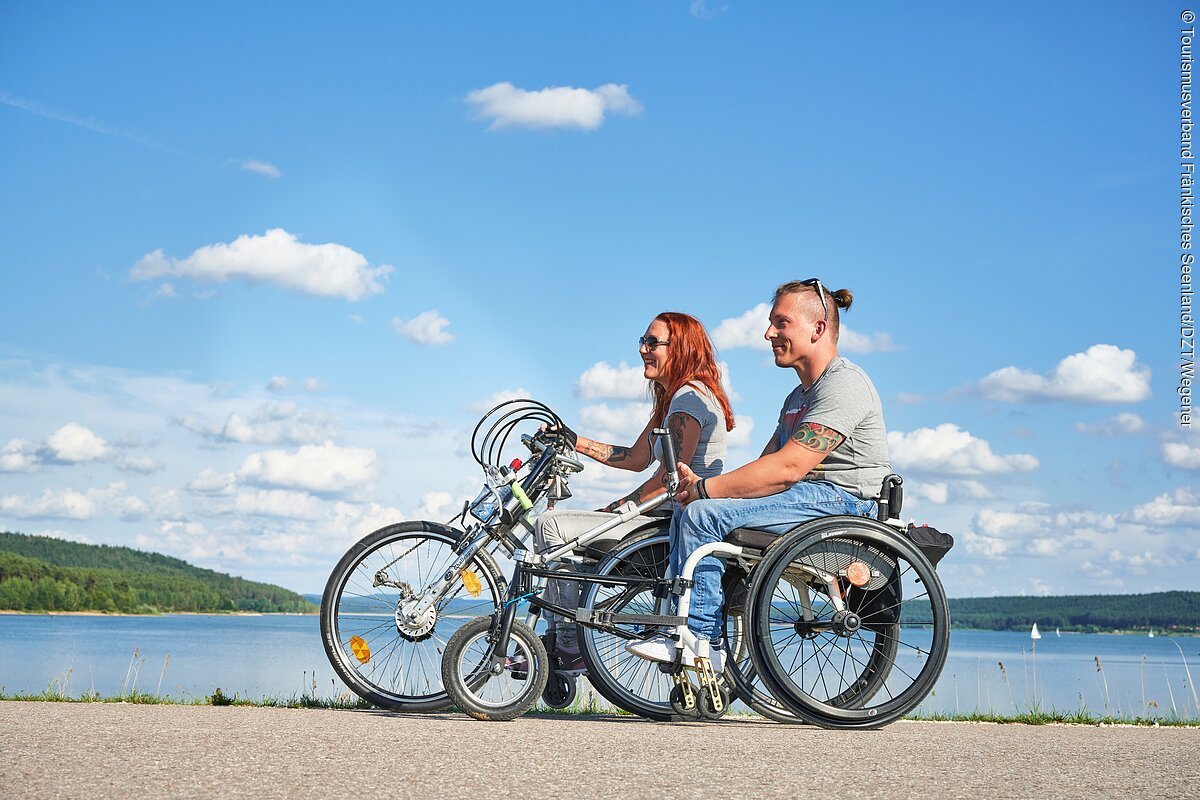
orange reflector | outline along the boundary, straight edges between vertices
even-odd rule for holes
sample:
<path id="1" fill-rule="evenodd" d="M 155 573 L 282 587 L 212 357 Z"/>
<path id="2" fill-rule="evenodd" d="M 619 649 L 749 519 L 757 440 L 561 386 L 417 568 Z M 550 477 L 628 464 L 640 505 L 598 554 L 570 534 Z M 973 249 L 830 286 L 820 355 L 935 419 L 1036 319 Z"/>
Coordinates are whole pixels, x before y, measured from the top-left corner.
<path id="1" fill-rule="evenodd" d="M 371 656 L 370 649 L 365 640 L 358 636 L 352 636 L 350 640 L 350 646 L 353 654 L 361 664 L 365 664 L 370 660 Z"/>
<path id="2" fill-rule="evenodd" d="M 479 597 L 482 588 L 480 578 L 471 569 L 463 569 L 460 573 L 464 586 L 469 594 L 473 597 Z"/>
<path id="3" fill-rule="evenodd" d="M 853 586 L 860 587 L 864 586 L 871 580 L 871 570 L 866 564 L 860 561 L 854 561 L 846 567 L 846 577 Z"/>

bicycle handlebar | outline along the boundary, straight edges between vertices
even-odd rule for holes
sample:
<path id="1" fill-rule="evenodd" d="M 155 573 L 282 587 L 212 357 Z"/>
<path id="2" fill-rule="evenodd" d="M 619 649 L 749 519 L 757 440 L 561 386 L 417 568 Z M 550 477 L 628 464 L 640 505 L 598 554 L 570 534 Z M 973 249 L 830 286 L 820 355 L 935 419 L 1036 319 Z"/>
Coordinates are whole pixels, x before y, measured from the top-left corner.
<path id="1" fill-rule="evenodd" d="M 666 474 L 668 494 L 673 496 L 678 489 L 679 484 L 678 465 L 674 442 L 668 430 L 663 428 L 653 428 L 652 436 L 659 438 L 661 443 L 662 461 Z"/>

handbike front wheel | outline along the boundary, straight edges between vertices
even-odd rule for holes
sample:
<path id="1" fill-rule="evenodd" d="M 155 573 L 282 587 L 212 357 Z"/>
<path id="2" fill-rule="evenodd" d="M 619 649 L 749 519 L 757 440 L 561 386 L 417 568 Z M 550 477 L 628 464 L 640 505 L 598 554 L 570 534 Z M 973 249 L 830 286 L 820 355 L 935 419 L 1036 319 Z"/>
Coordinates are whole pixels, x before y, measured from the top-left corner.
<path id="1" fill-rule="evenodd" d="M 540 638 L 526 624 L 516 621 L 512 622 L 507 650 L 503 653 L 496 653 L 494 617 L 480 617 L 467 623 L 452 635 L 446 647 L 441 667 L 443 682 L 454 705 L 470 716 L 484 721 L 509 721 L 525 713 L 544 692 L 549 673 L 548 657 Z"/>
<path id="2" fill-rule="evenodd" d="M 447 591 L 416 621 L 398 612 L 408 592 L 416 592 L 440 579 L 457 556 L 453 549 L 461 533 L 434 522 L 413 521 L 386 526 L 364 537 L 343 556 L 329 577 L 322 599 L 320 621 L 323 645 L 331 664 L 344 683 L 360 697 L 382 708 L 400 711 L 440 711 L 451 704 L 442 683 L 440 667 L 442 649 L 462 618 L 493 614 L 501 605 L 506 585 L 490 555 L 482 551 L 474 556 Z"/>
<path id="3" fill-rule="evenodd" d="M 949 613 L 944 591 L 931 565 L 915 546 L 885 525 L 864 518 L 834 517 L 806 523 L 779 542 L 759 566 L 750 600 L 751 653 L 754 666 L 776 701 L 800 718 L 827 728 L 876 728 L 898 719 L 918 706 L 933 687 L 944 665 L 949 645 Z M 862 587 L 851 586 L 846 569 L 855 563 L 869 567 L 871 581 Z M 813 573 L 834 575 L 846 609 L 838 612 L 830 597 L 830 588 Z"/>

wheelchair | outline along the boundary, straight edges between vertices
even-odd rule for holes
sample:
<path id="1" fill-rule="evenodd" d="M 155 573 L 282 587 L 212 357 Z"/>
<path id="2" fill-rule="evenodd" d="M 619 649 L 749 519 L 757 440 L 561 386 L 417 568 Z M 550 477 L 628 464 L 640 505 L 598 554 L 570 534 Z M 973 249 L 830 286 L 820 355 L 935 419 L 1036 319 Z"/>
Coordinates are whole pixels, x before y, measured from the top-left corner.
<path id="1" fill-rule="evenodd" d="M 690 557 L 681 576 L 662 580 L 669 546 L 666 528 L 652 529 L 622 542 L 596 570 L 597 576 L 643 577 L 643 584 L 586 583 L 580 595 L 580 646 L 595 690 L 617 706 L 655 720 L 718 719 L 735 698 L 766 717 L 782 722 L 804 722 L 828 728 L 873 728 L 883 726 L 915 709 L 933 688 L 945 662 L 949 644 L 949 614 L 944 591 L 933 567 L 953 542 L 947 535 L 923 536 L 918 543 L 898 517 L 903 503 L 902 478 L 889 474 L 878 497 L 878 519 L 839 515 L 811 520 L 782 535 L 751 528 L 736 528 L 721 542 L 704 546 Z M 692 575 L 700 560 L 710 555 L 725 559 L 725 670 L 717 676 L 708 665 L 708 643 L 697 641 L 686 626 Z M 673 664 L 659 665 L 624 652 L 625 642 L 645 636 L 652 625 L 666 626 L 675 642 L 697 656 L 694 666 L 684 666 L 680 646 Z M 672 595 L 679 609 L 674 616 L 665 613 Z"/>

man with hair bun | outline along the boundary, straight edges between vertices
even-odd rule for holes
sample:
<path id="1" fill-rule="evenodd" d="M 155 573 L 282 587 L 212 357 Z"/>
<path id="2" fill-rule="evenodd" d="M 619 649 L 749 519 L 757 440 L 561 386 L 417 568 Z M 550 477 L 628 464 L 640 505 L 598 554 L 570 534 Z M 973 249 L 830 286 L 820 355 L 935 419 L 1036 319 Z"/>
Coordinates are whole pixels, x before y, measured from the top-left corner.
<path id="1" fill-rule="evenodd" d="M 835 515 L 876 515 L 875 497 L 890 469 L 882 405 L 873 383 L 862 369 L 837 353 L 840 310 L 849 310 L 854 297 L 849 290 L 828 291 L 816 278 L 786 283 L 776 288 L 765 337 L 770 342 L 776 366 L 794 369 L 801 383 L 784 400 L 777 428 L 759 458 L 735 470 L 713 477 L 699 478 L 684 464 L 679 465 L 681 484 L 677 498 L 682 505 L 672 518 L 670 570 L 678 576 L 690 554 L 706 543 L 720 541 L 735 528 L 750 527 L 781 534 L 812 518 Z M 710 639 L 712 667 L 719 673 L 724 667 L 721 647 L 724 561 L 710 556 L 702 560 L 694 573 L 688 627 L 697 637 Z M 673 661 L 675 643 L 664 634 L 627 644 L 628 651 L 654 661 Z"/>

